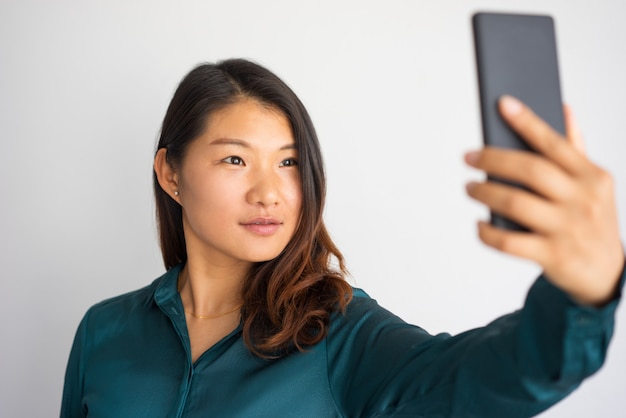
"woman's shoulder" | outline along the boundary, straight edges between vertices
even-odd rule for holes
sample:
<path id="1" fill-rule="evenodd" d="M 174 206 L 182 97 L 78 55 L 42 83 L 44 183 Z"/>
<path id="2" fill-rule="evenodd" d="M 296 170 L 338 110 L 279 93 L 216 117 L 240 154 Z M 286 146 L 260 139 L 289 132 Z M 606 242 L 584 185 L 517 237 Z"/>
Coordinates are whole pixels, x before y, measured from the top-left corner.
<path id="1" fill-rule="evenodd" d="M 357 300 L 362 299 L 366 299 L 372 300 L 371 298 L 363 289 L 355 287 L 352 287 L 353 293 L 353 298 L 357 298 Z"/>
<path id="2" fill-rule="evenodd" d="M 353 293 L 351 301 L 347 306 L 344 312 L 338 312 L 334 314 L 331 320 L 331 329 L 351 328 L 355 327 L 360 328 L 369 324 L 373 325 L 385 323 L 386 324 L 394 323 L 407 325 L 403 320 L 385 308 L 378 304 L 377 300 L 371 297 L 367 292 L 360 288 L 353 287 Z"/>
<path id="3" fill-rule="evenodd" d="M 379 305 L 376 299 L 372 298 L 366 291 L 361 288 L 356 287 L 352 287 L 352 298 L 349 304 L 347 305 L 346 312 L 355 311 L 372 310 L 382 310 L 389 313 L 389 312 Z"/>
<path id="4" fill-rule="evenodd" d="M 171 272 L 167 272 L 154 280 L 148 285 L 138 289 L 105 299 L 91 306 L 87 312 L 86 317 L 97 318 L 101 320 L 111 319 L 111 317 L 123 317 L 135 312 L 150 309 L 155 305 L 155 297 L 168 277 Z"/>

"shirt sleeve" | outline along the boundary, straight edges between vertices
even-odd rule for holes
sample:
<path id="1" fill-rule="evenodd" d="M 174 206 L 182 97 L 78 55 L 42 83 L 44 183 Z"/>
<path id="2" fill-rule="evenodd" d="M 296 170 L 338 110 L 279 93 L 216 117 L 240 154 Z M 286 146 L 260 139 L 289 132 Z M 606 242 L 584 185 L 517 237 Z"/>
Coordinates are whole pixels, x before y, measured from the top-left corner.
<path id="1" fill-rule="evenodd" d="M 76 333 L 66 369 L 60 416 L 62 418 L 72 418 L 87 417 L 87 412 L 83 406 L 84 363 L 83 359 L 86 336 L 86 326 L 89 313 L 87 313 L 81 322 Z"/>
<path id="2" fill-rule="evenodd" d="M 529 291 L 524 306 L 520 311 L 501 317 L 486 326 L 453 336 L 447 334 L 431 335 L 419 327 L 408 324 L 382 308 L 365 295 L 356 295 L 344 316 L 331 327 L 327 341 L 329 383 L 338 407 L 345 416 L 509 417 L 527 417 L 535 415 L 553 405 L 576 388 L 583 379 L 597 371 L 603 363 L 613 331 L 615 312 L 626 276 L 623 271 L 618 294 L 612 302 L 600 309 L 579 305 L 543 277 L 539 277 Z"/>

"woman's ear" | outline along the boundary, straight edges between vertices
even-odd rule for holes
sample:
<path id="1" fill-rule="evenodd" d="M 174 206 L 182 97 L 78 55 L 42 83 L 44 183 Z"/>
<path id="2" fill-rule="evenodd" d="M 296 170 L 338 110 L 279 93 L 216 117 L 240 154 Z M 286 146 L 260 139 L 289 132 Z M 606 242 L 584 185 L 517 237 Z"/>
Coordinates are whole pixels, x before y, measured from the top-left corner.
<path id="1" fill-rule="evenodd" d="M 164 191 L 174 200 L 180 204 L 178 174 L 167 161 L 166 157 L 167 153 L 167 148 L 162 148 L 157 151 L 154 161 L 154 170 L 159 184 Z"/>

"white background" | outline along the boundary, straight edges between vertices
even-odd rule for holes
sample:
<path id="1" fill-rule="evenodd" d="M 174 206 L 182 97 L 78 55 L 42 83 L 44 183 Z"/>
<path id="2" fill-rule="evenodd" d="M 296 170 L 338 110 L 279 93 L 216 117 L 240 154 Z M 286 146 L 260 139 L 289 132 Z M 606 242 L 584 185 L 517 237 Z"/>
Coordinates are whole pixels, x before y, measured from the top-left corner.
<path id="1" fill-rule="evenodd" d="M 0 5 L 0 404 L 1 417 L 45 417 L 58 415 L 66 360 L 77 324 L 87 308 L 98 301 L 146 285 L 163 272 L 156 236 L 151 191 L 151 163 L 161 120 L 177 83 L 196 63 L 243 56 L 267 66 L 289 83 L 307 106 L 316 125 L 326 160 L 329 185 L 326 219 L 331 233 L 346 257 L 354 285 L 363 288 L 387 308 L 434 333 L 445 331 L 455 333 L 478 326 L 521 305 L 526 290 L 539 271 L 536 266 L 486 249 L 476 238 L 475 221 L 488 215 L 485 209 L 465 197 L 464 182 L 482 176 L 463 166 L 462 152 L 482 145 L 470 18 L 475 10 L 550 13 L 556 18 L 564 98 L 573 106 L 586 137 L 590 157 L 615 175 L 622 236 L 626 230 L 626 177 L 624 129 L 626 74 L 624 54 L 626 3 L 618 0 L 464 1 L 391 0 L 387 1 L 189 1 L 3 1 Z M 543 415 L 547 417 L 626 417 L 621 403 L 626 382 L 626 312 L 620 308 L 614 340 L 605 367 L 562 403 Z"/>

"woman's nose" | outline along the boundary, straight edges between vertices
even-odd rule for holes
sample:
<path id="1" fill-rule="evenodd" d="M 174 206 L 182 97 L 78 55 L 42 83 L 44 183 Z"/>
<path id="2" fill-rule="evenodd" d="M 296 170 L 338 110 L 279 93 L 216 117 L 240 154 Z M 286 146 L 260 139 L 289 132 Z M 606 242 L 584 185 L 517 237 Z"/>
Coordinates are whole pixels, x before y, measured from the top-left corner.
<path id="1" fill-rule="evenodd" d="M 247 202 L 253 205 L 270 206 L 278 204 L 279 200 L 279 180 L 275 174 L 258 172 L 253 174 L 252 175 L 252 183 L 247 195 Z"/>

